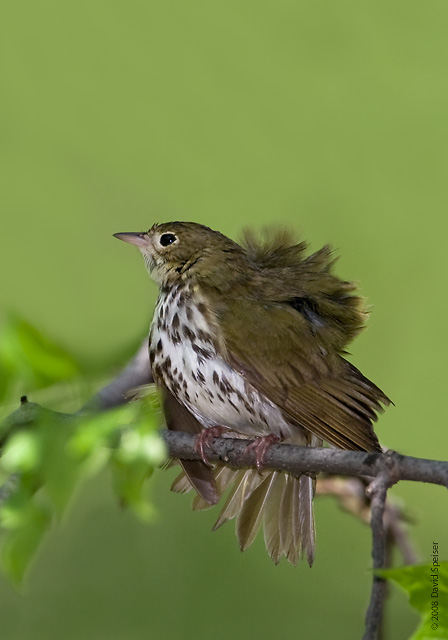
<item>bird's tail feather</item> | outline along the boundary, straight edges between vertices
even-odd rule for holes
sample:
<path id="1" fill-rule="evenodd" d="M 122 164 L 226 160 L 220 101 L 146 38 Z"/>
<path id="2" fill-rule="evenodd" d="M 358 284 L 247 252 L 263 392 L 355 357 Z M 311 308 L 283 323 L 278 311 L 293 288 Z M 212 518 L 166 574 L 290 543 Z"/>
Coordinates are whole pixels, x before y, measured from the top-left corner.
<path id="1" fill-rule="evenodd" d="M 273 561 L 277 564 L 283 555 L 293 564 L 296 565 L 301 556 L 306 555 L 309 565 L 313 563 L 315 548 L 315 528 L 312 504 L 315 488 L 315 479 L 305 474 L 295 477 L 285 472 L 265 470 L 261 475 L 256 469 L 236 470 L 222 466 L 216 466 L 214 472 L 218 495 L 221 496 L 231 486 L 229 493 L 213 530 L 218 528 L 227 521 L 236 518 L 236 533 L 242 550 L 247 549 L 253 542 L 262 524 L 266 548 Z M 182 472 L 174 482 L 172 488 L 176 492 L 185 492 L 191 490 L 191 484 Z M 197 494 L 193 501 L 193 510 L 203 510 L 212 506 Z"/>

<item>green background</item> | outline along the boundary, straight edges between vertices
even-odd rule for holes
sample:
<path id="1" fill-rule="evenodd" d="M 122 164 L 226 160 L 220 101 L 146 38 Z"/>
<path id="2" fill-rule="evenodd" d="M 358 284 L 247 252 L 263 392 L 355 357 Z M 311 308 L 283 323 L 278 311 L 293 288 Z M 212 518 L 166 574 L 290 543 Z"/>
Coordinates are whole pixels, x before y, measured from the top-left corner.
<path id="1" fill-rule="evenodd" d="M 353 345 L 353 361 L 391 396 L 396 405 L 381 418 L 377 431 L 384 445 L 410 455 L 446 458 L 446 264 L 448 137 L 448 6 L 446 2 L 317 0 L 152 2 L 107 0 L 49 1 L 4 1 L 0 10 L 1 98 L 0 194 L 1 204 L 0 264 L 2 313 L 14 309 L 77 355 L 90 368 L 113 370 L 146 332 L 156 294 L 137 252 L 111 238 L 113 232 L 145 230 L 154 222 L 181 219 L 202 222 L 236 238 L 245 224 L 289 223 L 316 248 L 330 241 L 340 252 L 339 274 L 359 281 L 373 308 L 368 330 Z M 110 495 L 108 477 L 90 484 L 78 496 L 62 526 L 50 535 L 32 569 L 25 592 L 19 594 L 6 581 L 0 582 L 0 621 L 4 640 L 122 640 L 196 638 L 360 638 L 370 582 L 370 530 L 338 509 L 329 498 L 316 504 L 318 543 L 315 567 L 272 565 L 260 540 L 242 556 L 230 525 L 211 535 L 214 513 L 191 513 L 188 498 L 169 493 L 170 474 L 159 472 L 152 489 L 159 517 L 148 527 L 118 507 Z M 446 559 L 446 493 L 439 487 L 403 484 L 392 491 L 405 501 L 417 522 L 412 530 L 423 561 L 429 563 L 433 540 L 440 542 L 441 558 Z M 393 639 L 407 638 L 416 622 L 402 594 L 393 594 L 386 621 Z"/>

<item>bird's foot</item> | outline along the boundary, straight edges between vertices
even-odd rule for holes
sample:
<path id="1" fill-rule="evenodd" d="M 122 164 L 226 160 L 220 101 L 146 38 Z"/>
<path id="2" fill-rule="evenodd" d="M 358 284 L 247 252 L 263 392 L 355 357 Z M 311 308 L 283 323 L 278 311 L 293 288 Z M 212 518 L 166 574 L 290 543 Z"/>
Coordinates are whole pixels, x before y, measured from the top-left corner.
<path id="1" fill-rule="evenodd" d="M 205 446 L 210 448 L 212 441 L 215 437 L 220 437 L 224 432 L 228 431 L 228 427 L 218 426 L 203 428 L 197 437 L 194 449 L 196 453 L 200 453 L 202 460 L 207 467 L 213 468 L 213 466 L 208 459 L 205 452 Z"/>
<path id="2" fill-rule="evenodd" d="M 258 437 L 252 442 L 247 446 L 247 451 L 255 451 L 255 461 L 258 472 L 261 474 L 262 468 L 264 466 L 266 454 L 268 450 L 273 444 L 278 443 L 281 439 L 280 437 L 274 434 L 267 435 Z"/>

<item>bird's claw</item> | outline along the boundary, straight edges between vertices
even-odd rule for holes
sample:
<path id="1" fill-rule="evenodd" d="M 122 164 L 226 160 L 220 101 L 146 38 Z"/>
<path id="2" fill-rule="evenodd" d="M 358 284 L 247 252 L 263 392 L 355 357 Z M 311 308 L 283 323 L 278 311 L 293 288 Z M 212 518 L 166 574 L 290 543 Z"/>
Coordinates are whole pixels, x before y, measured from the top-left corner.
<path id="1" fill-rule="evenodd" d="M 198 435 L 196 440 L 194 449 L 196 453 L 200 453 L 201 458 L 205 465 L 210 468 L 213 468 L 213 466 L 210 462 L 205 452 L 205 447 L 211 447 L 212 440 L 216 437 L 220 437 L 228 428 L 220 426 L 214 426 L 216 427 L 203 428 Z"/>
<path id="2" fill-rule="evenodd" d="M 255 451 L 255 461 L 257 470 L 260 475 L 265 462 L 266 454 L 269 448 L 274 444 L 280 441 L 280 437 L 274 434 L 268 434 L 270 435 L 261 436 L 254 439 L 247 447 L 247 451 Z"/>

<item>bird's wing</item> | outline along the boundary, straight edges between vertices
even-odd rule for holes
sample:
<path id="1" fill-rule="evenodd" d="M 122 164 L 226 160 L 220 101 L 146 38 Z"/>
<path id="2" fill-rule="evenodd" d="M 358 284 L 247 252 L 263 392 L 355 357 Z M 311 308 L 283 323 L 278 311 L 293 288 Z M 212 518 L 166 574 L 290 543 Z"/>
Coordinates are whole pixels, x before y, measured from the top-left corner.
<path id="1" fill-rule="evenodd" d="M 203 428 L 193 415 L 181 404 L 176 399 L 164 385 L 161 390 L 162 392 L 162 401 L 166 424 L 168 429 L 190 433 L 199 434 Z M 219 499 L 214 475 L 212 470 L 200 460 L 178 460 L 191 484 L 205 501 L 210 504 L 216 504 Z"/>
<path id="2" fill-rule="evenodd" d="M 379 412 L 390 402 L 383 392 L 336 352 L 331 353 L 318 341 L 308 318 L 288 304 L 246 300 L 238 299 L 220 310 L 220 318 L 226 350 L 226 358 L 230 365 L 243 374 L 247 381 L 279 407 L 288 422 L 302 427 L 333 445 L 344 449 L 367 450 L 381 450 L 372 426 Z"/>

